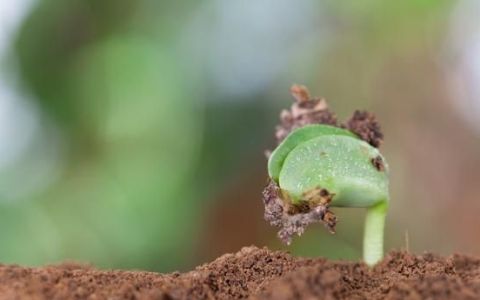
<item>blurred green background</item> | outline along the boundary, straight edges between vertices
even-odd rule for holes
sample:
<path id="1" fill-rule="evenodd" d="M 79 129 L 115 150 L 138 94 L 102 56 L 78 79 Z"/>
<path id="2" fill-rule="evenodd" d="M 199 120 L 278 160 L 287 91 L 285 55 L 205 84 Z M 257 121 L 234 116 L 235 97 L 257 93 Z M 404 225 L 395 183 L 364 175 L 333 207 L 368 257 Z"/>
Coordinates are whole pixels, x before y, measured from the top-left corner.
<path id="1" fill-rule="evenodd" d="M 336 236 L 331 236 L 320 226 L 313 226 L 289 248 L 280 244 L 273 229 L 263 219 L 261 192 L 267 177 L 264 150 L 272 147 L 274 128 L 280 108 L 290 105 L 289 87 L 293 83 L 307 84 L 314 95 L 324 96 L 342 120 L 357 108 L 375 111 L 387 135 L 383 149 L 392 169 L 392 205 L 387 227 L 387 249 L 409 247 L 411 251 L 430 250 L 445 254 L 457 251 L 480 255 L 480 241 L 477 237 L 480 220 L 480 41 L 479 2 L 472 0 L 338 1 L 288 0 L 234 1 L 5 0 L 0 3 L 0 262 L 34 265 L 73 260 L 90 262 L 101 267 L 146 269 L 161 271 L 184 270 L 250 244 L 288 250 L 300 255 L 358 260 L 361 254 L 363 210 L 335 209 L 340 218 Z"/>

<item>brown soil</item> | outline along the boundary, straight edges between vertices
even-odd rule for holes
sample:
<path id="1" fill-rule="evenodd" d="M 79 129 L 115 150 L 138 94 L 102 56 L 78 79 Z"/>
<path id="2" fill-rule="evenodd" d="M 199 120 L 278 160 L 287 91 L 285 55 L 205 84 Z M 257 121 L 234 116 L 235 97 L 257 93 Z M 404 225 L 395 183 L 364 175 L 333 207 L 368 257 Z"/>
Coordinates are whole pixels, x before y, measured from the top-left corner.
<path id="1" fill-rule="evenodd" d="M 363 140 L 377 148 L 382 144 L 384 136 L 379 123 L 376 119 L 375 115 L 369 112 L 356 110 L 353 115 L 349 118 L 345 124 L 339 124 L 336 116 L 328 107 L 326 100 L 320 97 L 312 97 L 306 87 L 302 85 L 293 85 L 290 90 L 295 101 L 290 108 L 282 110 L 280 117 L 279 124 L 276 128 L 275 136 L 279 144 L 292 130 L 311 124 L 324 124 L 348 129 L 357 135 Z"/>
<path id="2" fill-rule="evenodd" d="M 281 241 L 288 245 L 292 242 L 292 238 L 296 234 L 300 236 L 310 224 L 320 222 L 332 233 L 334 233 L 337 219 L 331 210 L 328 209 L 333 196 L 326 189 L 312 190 L 310 194 L 318 200 L 313 202 L 304 201 L 299 204 L 293 205 L 288 202 L 283 200 L 284 198 L 278 186 L 274 181 L 270 180 L 263 192 L 263 202 L 265 207 L 264 218 L 271 226 L 280 227 L 278 235 Z"/>
<path id="3" fill-rule="evenodd" d="M 150 272 L 132 271 L 102 271 L 88 266 L 68 264 L 38 268 L 29 268 L 7 265 L 0 265 L 0 299 L 240 299 L 244 298 L 255 299 L 480 299 L 480 258 L 457 255 L 442 257 L 433 254 L 413 255 L 403 252 L 392 252 L 379 264 L 371 269 L 361 263 L 345 262 L 334 262 L 319 258 L 315 259 L 295 258 L 286 253 L 251 247 L 247 247 L 235 254 L 227 254 L 210 263 L 198 267 L 193 271 L 186 273 L 159 274 Z"/>

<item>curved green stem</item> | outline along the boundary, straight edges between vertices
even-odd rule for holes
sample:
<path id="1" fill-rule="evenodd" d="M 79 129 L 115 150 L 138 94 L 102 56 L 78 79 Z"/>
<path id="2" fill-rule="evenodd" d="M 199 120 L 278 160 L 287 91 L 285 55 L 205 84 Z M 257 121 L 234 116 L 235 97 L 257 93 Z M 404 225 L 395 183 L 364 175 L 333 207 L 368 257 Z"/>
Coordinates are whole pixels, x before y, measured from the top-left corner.
<path id="1" fill-rule="evenodd" d="M 367 209 L 364 237 L 363 244 L 363 254 L 364 260 L 367 264 L 371 266 L 375 264 L 380 261 L 383 257 L 383 250 L 384 228 L 388 205 L 388 201 L 382 201 L 382 202 L 374 206 Z"/>

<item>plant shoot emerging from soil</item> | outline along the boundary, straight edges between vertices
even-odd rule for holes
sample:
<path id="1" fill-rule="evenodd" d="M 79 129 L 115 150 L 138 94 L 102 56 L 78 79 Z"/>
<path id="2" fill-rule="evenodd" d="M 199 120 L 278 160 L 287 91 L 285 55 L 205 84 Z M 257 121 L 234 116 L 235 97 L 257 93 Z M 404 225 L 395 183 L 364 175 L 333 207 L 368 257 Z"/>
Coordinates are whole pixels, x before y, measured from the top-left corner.
<path id="1" fill-rule="evenodd" d="M 356 111 L 347 123 L 339 125 L 334 114 L 328 110 L 325 100 L 318 98 L 311 98 L 306 87 L 295 85 L 290 89 L 296 101 L 290 110 L 281 111 L 281 124 L 277 127 L 276 136 L 279 146 L 269 155 L 268 168 L 270 181 L 263 193 L 265 208 L 265 219 L 273 225 L 281 228 L 278 234 L 281 240 L 289 245 L 294 234 L 301 235 L 310 223 L 322 222 L 330 232 L 334 233 L 337 219 L 329 207 L 358 207 L 367 209 L 364 237 L 363 253 L 365 262 L 370 265 L 377 263 L 383 256 L 383 240 L 385 220 L 389 201 L 388 182 L 388 165 L 378 149 L 383 138 L 379 125 L 371 113 Z"/>

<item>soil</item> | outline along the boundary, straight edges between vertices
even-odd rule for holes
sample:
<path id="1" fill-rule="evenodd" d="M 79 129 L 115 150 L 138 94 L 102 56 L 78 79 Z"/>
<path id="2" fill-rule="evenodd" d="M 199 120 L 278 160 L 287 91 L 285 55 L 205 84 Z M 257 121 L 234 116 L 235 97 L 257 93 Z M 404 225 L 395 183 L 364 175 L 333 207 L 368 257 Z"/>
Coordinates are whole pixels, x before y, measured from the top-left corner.
<path id="1" fill-rule="evenodd" d="M 310 224 L 319 222 L 323 224 L 331 233 L 335 233 L 335 226 L 337 222 L 337 218 L 329 208 L 333 195 L 324 189 L 316 189 L 311 191 L 313 195 L 319 201 L 311 201 L 315 205 L 311 205 L 308 201 L 304 201 L 299 204 L 293 205 L 288 202 L 283 200 L 284 198 L 278 186 L 274 181 L 270 180 L 263 192 L 263 200 L 265 209 L 264 214 L 264 218 L 270 225 L 281 228 L 277 234 L 281 241 L 288 245 L 292 242 L 292 239 L 295 234 L 300 236 Z"/>
<path id="2" fill-rule="evenodd" d="M 246 247 L 237 253 L 224 255 L 212 262 L 198 267 L 194 270 L 186 273 L 162 274 L 138 271 L 102 271 L 90 266 L 75 264 L 31 268 L 9 265 L 0 265 L 0 299 L 254 299 L 480 299 L 480 258 L 458 255 L 443 257 L 428 253 L 421 255 L 415 255 L 404 252 L 391 252 L 375 268 L 369 268 L 363 263 L 335 261 L 318 258 L 296 258 L 284 252 L 272 251 L 255 247 Z"/>
<path id="3" fill-rule="evenodd" d="M 358 135 L 361 139 L 369 143 L 374 147 L 378 148 L 383 141 L 384 136 L 382 132 L 379 124 L 375 117 L 372 113 L 365 111 L 361 111 L 357 110 L 344 126 L 354 133 Z"/>
<path id="4" fill-rule="evenodd" d="M 306 87 L 302 85 L 293 85 L 290 90 L 295 101 L 289 109 L 282 110 L 280 117 L 279 124 L 276 128 L 275 136 L 278 144 L 293 130 L 311 124 L 322 124 L 345 128 L 355 133 L 358 137 L 377 148 L 380 146 L 384 138 L 380 125 L 373 113 L 366 111 L 356 110 L 350 118 L 343 124 L 339 124 L 337 117 L 328 107 L 326 100 L 320 97 L 312 97 Z"/>

